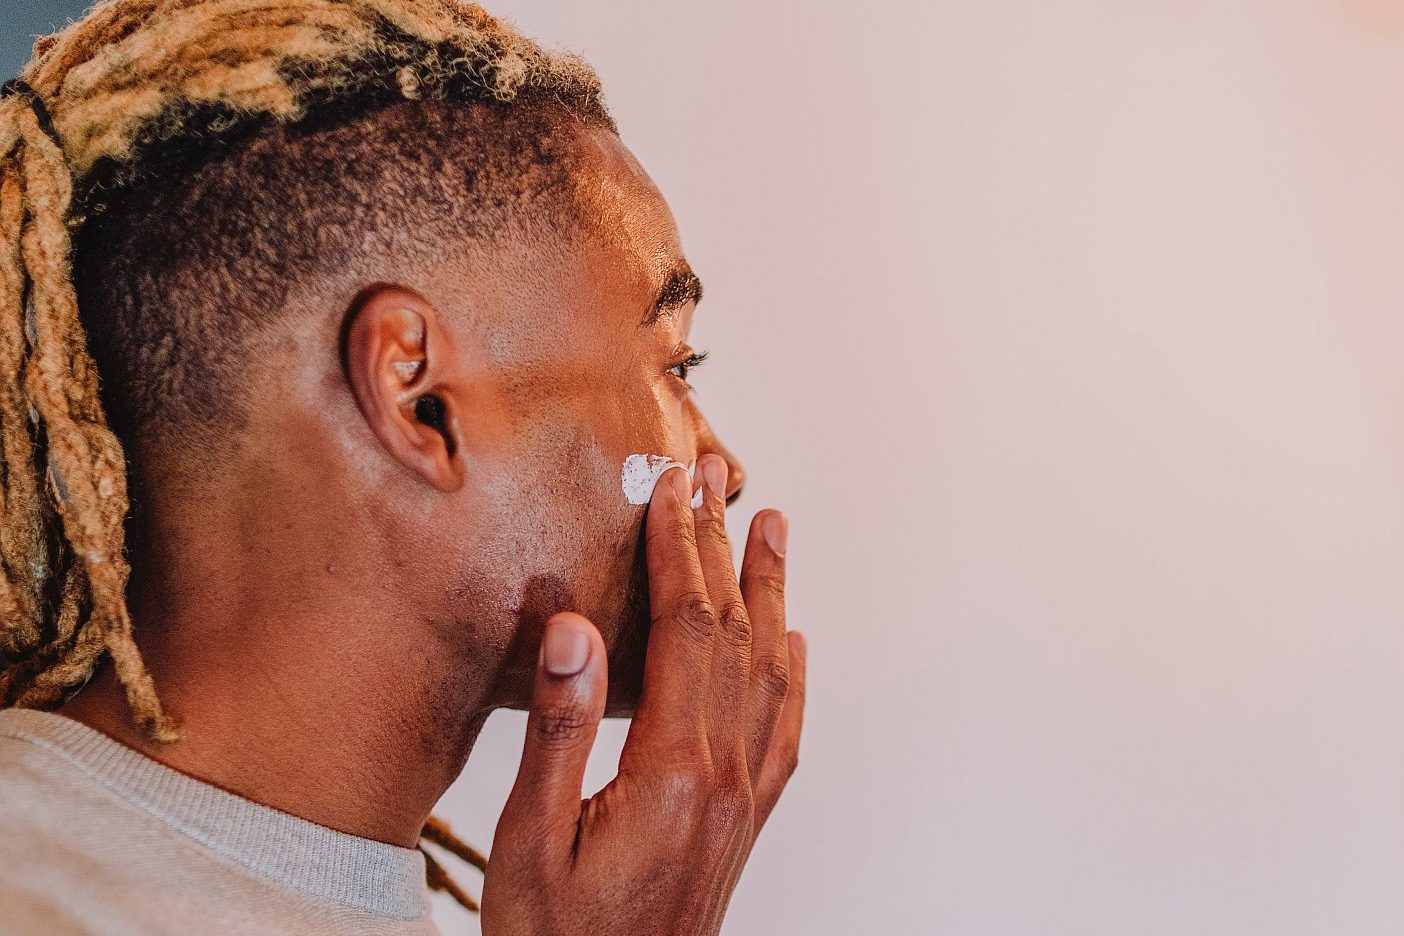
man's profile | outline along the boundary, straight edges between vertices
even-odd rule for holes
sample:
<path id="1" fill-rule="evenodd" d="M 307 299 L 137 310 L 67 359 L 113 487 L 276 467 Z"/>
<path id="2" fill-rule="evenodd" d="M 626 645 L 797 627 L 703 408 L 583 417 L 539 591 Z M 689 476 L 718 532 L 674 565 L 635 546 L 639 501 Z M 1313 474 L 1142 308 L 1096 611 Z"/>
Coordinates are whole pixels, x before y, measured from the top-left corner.
<path id="1" fill-rule="evenodd" d="M 36 47 L 36 57 L 0 99 L 0 905 L 0 933 L 431 933 L 426 882 L 477 908 L 424 842 L 482 866 L 484 933 L 716 933 L 751 846 L 795 767 L 803 707 L 804 642 L 783 620 L 787 519 L 772 509 L 755 515 L 738 575 L 723 520 L 744 479 L 689 393 L 688 374 L 707 354 L 688 342 L 700 289 L 665 201 L 619 137 L 595 74 L 581 58 L 547 50 L 463 0 L 112 0 Z M 463 766 L 489 713 L 503 707 L 530 709 L 521 767 L 487 862 L 428 815 Z M 581 775 L 600 717 L 633 716 L 616 782 L 582 802 Z"/>

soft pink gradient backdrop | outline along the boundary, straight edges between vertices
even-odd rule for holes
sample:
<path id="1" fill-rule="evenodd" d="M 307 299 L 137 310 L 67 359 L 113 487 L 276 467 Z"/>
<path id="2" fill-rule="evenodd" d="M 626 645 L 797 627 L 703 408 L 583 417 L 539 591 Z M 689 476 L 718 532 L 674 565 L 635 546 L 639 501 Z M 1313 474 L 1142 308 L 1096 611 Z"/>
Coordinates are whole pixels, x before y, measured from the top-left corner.
<path id="1" fill-rule="evenodd" d="M 517 2 L 490 3 L 534 33 L 585 53 L 601 71 L 626 138 L 671 200 L 707 294 L 695 330 L 714 358 L 696 377 L 705 407 L 752 477 L 732 528 L 772 503 L 792 514 L 792 623 L 811 635 L 812 690 L 801 769 L 757 848 L 729 914 L 728 936 L 894 934 L 1397 934 L 1404 931 L 1404 124 L 1404 3 L 1379 0 L 980 0 L 976 2 Z M 523 720 L 495 717 L 444 810 L 472 840 L 487 844 L 516 765 Z M 626 726 L 612 723 L 595 757 L 592 785 L 607 781 Z M 440 904 L 446 934 L 477 932 L 471 919 Z"/>

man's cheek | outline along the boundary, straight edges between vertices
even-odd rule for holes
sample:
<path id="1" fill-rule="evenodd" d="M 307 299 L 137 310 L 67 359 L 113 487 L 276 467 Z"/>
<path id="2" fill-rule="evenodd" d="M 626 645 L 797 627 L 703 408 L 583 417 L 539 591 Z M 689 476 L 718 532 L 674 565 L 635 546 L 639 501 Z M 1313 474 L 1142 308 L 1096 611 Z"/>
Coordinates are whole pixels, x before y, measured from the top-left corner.
<path id="1" fill-rule="evenodd" d="M 588 498 L 582 496 L 574 505 L 577 511 L 571 522 L 581 533 L 575 578 L 582 606 L 576 609 L 594 621 L 608 644 L 613 644 L 623 624 L 636 582 L 646 506 L 627 504 L 615 469 L 604 484 L 591 485 Z"/>

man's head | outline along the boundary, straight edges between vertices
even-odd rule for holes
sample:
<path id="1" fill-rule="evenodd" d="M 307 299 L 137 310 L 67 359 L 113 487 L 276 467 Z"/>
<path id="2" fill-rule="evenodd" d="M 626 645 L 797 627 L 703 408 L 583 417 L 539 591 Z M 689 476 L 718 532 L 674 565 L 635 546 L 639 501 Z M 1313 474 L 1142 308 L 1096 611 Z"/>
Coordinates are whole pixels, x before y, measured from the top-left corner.
<path id="1" fill-rule="evenodd" d="M 26 233 L 6 236 L 5 304 L 27 292 L 35 311 L 34 345 L 0 344 L 26 382 L 5 388 L 4 417 L 34 407 L 38 464 L 51 463 L 48 484 L 5 504 L 7 597 L 19 614 L 1 649 L 5 701 L 47 705 L 82 678 L 108 649 L 140 717 L 155 736 L 171 733 L 126 632 L 122 535 L 130 480 L 132 596 L 138 622 L 156 628 L 174 583 L 235 566 L 231 580 L 199 579 L 222 602 L 275 601 L 311 617 L 336 612 L 342 594 L 374 609 L 386 634 L 329 634 L 370 655 L 396 631 L 486 677 L 485 707 L 524 702 L 540 627 L 554 610 L 578 610 L 597 622 L 615 659 L 614 709 L 625 712 L 636 694 L 646 619 L 640 537 L 644 507 L 626 501 L 619 474 L 629 455 L 657 453 L 685 462 L 720 447 L 687 391 L 688 331 L 699 290 L 662 197 L 616 136 L 593 75 L 578 59 L 552 56 L 457 0 L 287 1 L 275 16 L 264 3 L 135 0 L 106 5 L 51 44 L 26 75 L 65 147 L 60 155 L 28 100 L 7 101 L 0 150 L 7 167 L 0 216 Z M 67 213 L 64 172 L 76 181 L 74 296 L 54 255 Z M 80 316 L 102 379 L 101 400 L 81 343 Z M 25 443 L 7 428 L 6 463 Z"/>

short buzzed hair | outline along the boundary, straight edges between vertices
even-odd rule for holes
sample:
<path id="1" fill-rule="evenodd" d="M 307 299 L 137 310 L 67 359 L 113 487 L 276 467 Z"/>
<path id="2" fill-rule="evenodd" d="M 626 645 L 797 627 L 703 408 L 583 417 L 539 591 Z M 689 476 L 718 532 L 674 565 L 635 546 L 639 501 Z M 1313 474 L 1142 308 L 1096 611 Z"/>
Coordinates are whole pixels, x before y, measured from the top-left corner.
<path id="1" fill-rule="evenodd" d="M 462 101 L 393 99 L 366 110 L 259 128 L 197 151 L 185 146 L 149 158 L 119 186 L 95 189 L 85 207 L 90 215 L 76 238 L 75 275 L 81 317 L 102 379 L 102 398 L 111 426 L 128 450 L 176 441 L 211 455 L 224 452 L 244 413 L 248 352 L 254 339 L 282 322 L 290 293 L 356 271 L 366 255 L 423 258 L 428 252 L 465 249 L 506 232 L 567 233 L 580 220 L 575 188 L 581 157 L 578 136 L 587 127 L 614 127 L 601 109 L 569 106 L 554 94 L 527 91 L 508 103 L 491 98 Z"/>

